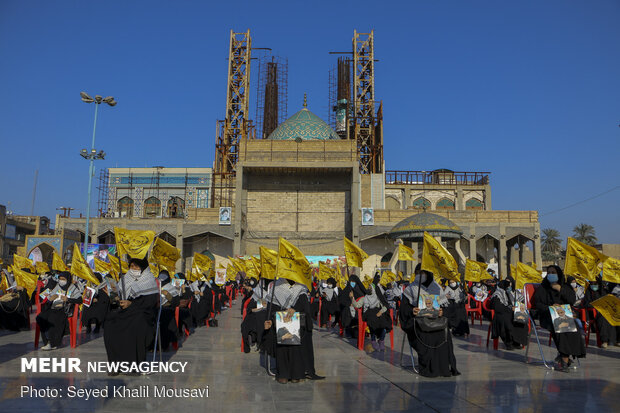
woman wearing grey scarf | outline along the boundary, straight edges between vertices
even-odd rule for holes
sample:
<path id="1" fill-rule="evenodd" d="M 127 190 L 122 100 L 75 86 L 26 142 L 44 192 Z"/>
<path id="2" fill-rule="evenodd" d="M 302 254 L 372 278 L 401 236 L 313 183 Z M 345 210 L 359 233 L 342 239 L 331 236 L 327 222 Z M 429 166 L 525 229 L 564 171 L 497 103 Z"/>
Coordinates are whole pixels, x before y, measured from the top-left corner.
<path id="1" fill-rule="evenodd" d="M 445 306 L 444 313 L 447 317 L 454 336 L 462 336 L 469 337 L 470 331 L 467 316 L 467 311 L 465 307 L 467 295 L 458 282 L 450 280 L 443 290 L 443 294 L 448 304 Z"/>
<path id="2" fill-rule="evenodd" d="M 510 280 L 506 279 L 498 282 L 498 287 L 490 298 L 491 302 L 491 307 L 495 312 L 492 322 L 492 338 L 500 337 L 506 346 L 506 350 L 520 349 L 527 344 L 527 323 L 519 324 L 514 322 L 514 311 L 517 305 Z"/>
<path id="3" fill-rule="evenodd" d="M 321 286 L 319 290 L 321 295 L 321 315 L 320 313 L 321 324 L 325 325 L 326 323 L 329 329 L 335 323 L 339 316 L 338 289 L 336 285 L 336 281 L 333 277 L 329 277 L 326 282 L 325 287 Z M 333 320 L 329 320 L 331 315 Z"/>
<path id="4" fill-rule="evenodd" d="M 385 347 L 384 340 L 386 335 L 392 328 L 392 322 L 388 311 L 389 306 L 378 283 L 380 277 L 375 277 L 372 284 L 366 290 L 366 295 L 356 301 L 352 292 L 349 293 L 352 300 L 352 305 L 356 308 L 362 308 L 362 319 L 366 322 L 371 334 L 371 340 L 370 345 L 365 349 L 370 352 L 375 351 L 385 351 Z M 365 334 L 362 330 L 359 334 Z"/>

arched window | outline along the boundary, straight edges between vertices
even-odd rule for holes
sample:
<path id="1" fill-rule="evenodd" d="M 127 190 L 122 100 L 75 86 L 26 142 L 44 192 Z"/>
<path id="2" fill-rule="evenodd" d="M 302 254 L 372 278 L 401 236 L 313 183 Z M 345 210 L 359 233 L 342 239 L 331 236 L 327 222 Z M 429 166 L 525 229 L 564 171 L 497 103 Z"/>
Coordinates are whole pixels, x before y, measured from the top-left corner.
<path id="1" fill-rule="evenodd" d="M 454 210 L 455 208 L 455 202 L 447 198 L 442 198 L 437 202 L 436 209 L 439 210 Z"/>
<path id="2" fill-rule="evenodd" d="M 402 208 L 398 199 L 392 196 L 387 196 L 385 199 L 385 208 L 387 209 L 394 210 Z"/>
<path id="3" fill-rule="evenodd" d="M 482 210 L 483 208 L 483 204 L 481 200 L 474 198 L 472 198 L 467 201 L 466 202 L 466 209 L 469 210 Z"/>
<path id="4" fill-rule="evenodd" d="M 431 209 L 431 202 L 427 199 L 423 197 L 422 197 L 415 199 L 412 204 L 413 209 Z"/>
<path id="5" fill-rule="evenodd" d="M 184 209 L 185 203 L 183 199 L 179 197 L 171 197 L 167 204 L 168 217 L 173 218 L 177 218 L 184 217 Z"/>
<path id="6" fill-rule="evenodd" d="M 117 204 L 118 212 L 120 217 L 132 217 L 133 213 L 134 206 L 134 202 L 130 197 L 126 196 L 118 200 Z"/>
<path id="7" fill-rule="evenodd" d="M 161 212 L 161 201 L 155 197 L 150 197 L 145 200 L 144 205 L 144 217 L 156 217 L 160 216 Z"/>

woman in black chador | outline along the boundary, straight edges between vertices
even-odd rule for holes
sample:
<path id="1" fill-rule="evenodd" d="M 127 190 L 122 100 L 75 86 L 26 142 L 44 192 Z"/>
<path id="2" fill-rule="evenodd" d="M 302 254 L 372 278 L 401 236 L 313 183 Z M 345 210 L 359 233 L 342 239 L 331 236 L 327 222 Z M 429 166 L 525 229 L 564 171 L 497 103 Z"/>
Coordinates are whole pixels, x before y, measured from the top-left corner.
<path id="1" fill-rule="evenodd" d="M 528 327 L 527 322 L 521 323 L 515 322 L 514 317 L 514 310 L 516 306 L 515 295 L 512 290 L 511 282 L 506 279 L 498 282 L 498 287 L 491 297 L 491 306 L 494 310 L 495 314 L 492 324 L 492 338 L 500 337 L 504 343 L 507 350 L 512 350 L 515 348 L 520 348 L 527 344 Z"/>
<path id="2" fill-rule="evenodd" d="M 575 293 L 569 284 L 566 284 L 563 272 L 560 267 L 553 265 L 547 266 L 547 275 L 533 296 L 532 301 L 539 315 L 540 325 L 549 331 L 553 339 L 559 354 L 556 360 L 558 370 L 566 371 L 572 362 L 568 357 L 585 357 L 585 342 L 582 337 L 580 331 L 559 333 L 555 332 L 549 308 L 551 306 L 568 304 L 571 305 L 576 301 Z"/>
<path id="3" fill-rule="evenodd" d="M 418 306 L 418 295 L 431 295 L 438 296 L 442 295 L 442 288 L 433 280 L 433 274 L 422 270 L 419 263 L 415 268 L 416 279 L 404 289 L 400 312 L 401 327 L 407 335 L 409 343 L 418 354 L 418 366 L 419 374 L 426 377 L 451 376 L 459 375 L 456 365 L 451 334 L 447 325 L 443 329 L 434 331 L 424 331 L 418 325 L 424 321 L 417 318 L 433 315 L 443 317 L 443 309 L 433 310 L 426 309 L 422 311 Z"/>
<path id="4" fill-rule="evenodd" d="M 6 329 L 12 331 L 24 331 L 30 329 L 30 315 L 29 313 L 31 300 L 26 289 L 23 287 L 15 285 L 13 277 L 7 270 L 3 270 L 0 274 L 0 282 L 4 279 L 8 287 L 15 287 L 5 292 L 0 298 L 0 328 Z M 42 286 L 40 291 L 44 291 L 46 288 L 53 289 L 57 283 L 47 274 L 41 277 Z M 37 293 L 36 288 L 33 294 Z"/>
<path id="5" fill-rule="evenodd" d="M 321 284 L 320 293 L 322 298 L 320 319 L 322 324 L 330 328 L 336 323 L 339 315 L 339 310 L 338 293 L 336 281 L 332 276 L 326 280 L 325 288 Z M 329 316 L 333 316 L 330 322 Z"/>
<path id="6" fill-rule="evenodd" d="M 95 325 L 93 333 L 98 334 L 109 309 L 110 303 L 109 297 L 105 290 L 106 282 L 103 282 L 103 279 L 100 273 L 95 272 L 94 274 L 101 284 L 96 288 L 96 292 L 89 307 L 84 307 L 82 315 L 82 325 L 86 327 L 86 332 L 91 333 L 91 326 L 94 321 Z"/>
<path id="7" fill-rule="evenodd" d="M 361 281 L 358 276 L 353 274 L 350 277 L 344 289 L 338 294 L 338 298 L 340 310 L 340 318 L 342 327 L 350 336 L 354 336 L 353 329 L 357 327 L 357 315 L 355 309 L 352 304 L 353 301 L 349 295 L 353 291 L 354 301 L 365 295 L 365 289 Z"/>
<path id="8" fill-rule="evenodd" d="M 365 294 L 360 300 L 354 300 L 355 296 L 353 292 L 349 292 L 352 303 L 355 308 L 362 308 L 362 319 L 366 322 L 369 329 L 371 337 L 370 345 L 365 349 L 370 352 L 373 351 L 385 351 L 384 341 L 386 334 L 392 330 L 392 322 L 389 313 L 389 305 L 383 294 L 382 288 L 378 285 L 380 278 L 379 274 L 373 279 L 373 283 L 366 289 L 364 289 Z M 361 335 L 366 332 L 360 332 Z"/>
<path id="9" fill-rule="evenodd" d="M 609 323 L 598 311 L 595 319 L 596 327 L 601 343 L 601 348 L 607 348 L 609 344 L 613 345 L 617 343 L 616 328 Z M 596 300 L 610 293 L 605 287 L 600 276 L 596 281 L 590 284 L 585 293 L 584 300 L 584 307 L 588 309 L 592 308 L 591 303 Z"/>
<path id="10" fill-rule="evenodd" d="M 38 316 L 36 320 L 40 327 L 42 339 L 45 344 L 40 350 L 54 350 L 60 346 L 64 335 L 69 332 L 69 327 L 67 317 L 73 314 L 75 308 L 75 304 L 81 304 L 82 298 L 79 289 L 71 282 L 72 278 L 70 272 L 61 272 L 57 284 L 51 292 L 44 304 L 44 308 Z"/>
<path id="11" fill-rule="evenodd" d="M 155 278 L 150 270 L 147 259 L 138 259 L 132 258 L 129 262 L 129 270 L 122 277 L 118 284 L 121 295 L 118 306 L 109 312 L 104 324 L 104 340 L 109 362 L 142 362 L 146 360 L 147 348 L 152 344 L 155 332 L 156 314 L 159 301 L 159 290 Z M 117 375 L 119 372 L 111 372 L 110 375 Z"/>
<path id="12" fill-rule="evenodd" d="M 467 299 L 467 295 L 459 283 L 455 281 L 450 281 L 444 289 L 443 293 L 448 302 L 447 306 L 444 308 L 445 316 L 448 318 L 450 327 L 454 336 L 462 336 L 469 337 L 470 331 L 467 315 L 467 311 L 465 306 Z"/>

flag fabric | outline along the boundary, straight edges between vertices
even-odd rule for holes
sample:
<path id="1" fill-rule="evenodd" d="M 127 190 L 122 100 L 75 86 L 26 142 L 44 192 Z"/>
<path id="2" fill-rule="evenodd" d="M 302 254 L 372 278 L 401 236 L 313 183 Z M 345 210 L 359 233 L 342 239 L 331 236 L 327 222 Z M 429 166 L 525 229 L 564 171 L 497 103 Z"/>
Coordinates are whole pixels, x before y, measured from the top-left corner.
<path id="1" fill-rule="evenodd" d="M 261 277 L 267 279 L 275 279 L 278 257 L 278 252 L 262 246 L 261 245 L 259 249 L 260 253 L 260 261 Z"/>
<path id="2" fill-rule="evenodd" d="M 232 280 L 236 279 L 236 276 L 238 272 L 235 267 L 231 264 L 228 264 L 226 270 L 226 279 L 228 280 Z"/>
<path id="3" fill-rule="evenodd" d="M 99 285 L 100 283 L 98 279 L 94 275 L 92 270 L 82 255 L 79 248 L 77 243 L 74 243 L 74 249 L 72 259 L 71 269 L 70 270 L 71 274 L 75 276 L 90 282 L 95 285 Z"/>
<path id="4" fill-rule="evenodd" d="M 238 272 L 242 272 L 246 273 L 247 271 L 244 260 L 239 258 L 234 258 L 228 257 L 232 264 L 236 269 Z"/>
<path id="5" fill-rule="evenodd" d="M 158 277 L 160 270 L 159 264 L 153 262 L 149 262 L 149 267 L 151 271 L 152 274 L 156 277 Z"/>
<path id="6" fill-rule="evenodd" d="M 279 238 L 278 258 L 277 267 L 276 278 L 285 278 L 304 285 L 311 291 L 312 278 L 310 265 L 304 254 L 294 245 L 282 238 Z"/>
<path id="7" fill-rule="evenodd" d="M 158 264 L 168 270 L 169 272 L 174 273 L 176 270 L 176 263 L 181 257 L 180 250 L 167 242 L 160 238 L 155 238 L 150 256 L 151 261 Z"/>
<path id="8" fill-rule="evenodd" d="M 344 248 L 347 266 L 352 267 L 363 267 L 363 261 L 368 258 L 368 254 L 365 253 L 362 249 L 357 246 L 351 241 L 344 236 Z"/>
<path id="9" fill-rule="evenodd" d="M 483 280 L 490 279 L 494 278 L 489 274 L 487 270 L 488 264 L 471 260 L 470 259 L 466 259 L 465 273 L 464 277 L 465 281 L 474 282 L 479 282 Z"/>
<path id="10" fill-rule="evenodd" d="M 516 268 L 516 276 L 515 280 L 517 289 L 522 289 L 526 283 L 542 283 L 542 273 L 534 268 L 525 264 L 521 262 L 518 262 Z"/>
<path id="11" fill-rule="evenodd" d="M 460 280 L 460 275 L 458 271 L 458 266 L 454 258 L 445 247 L 428 233 L 425 230 L 424 235 L 423 250 L 421 268 L 422 270 L 432 272 L 435 278 L 442 278 L 459 282 Z"/>
<path id="12" fill-rule="evenodd" d="M 118 254 L 122 257 L 125 254 L 132 258 L 144 259 L 146 256 L 150 247 L 154 240 L 155 235 L 154 231 L 130 230 L 122 228 L 114 227 L 114 230 Z"/>
<path id="13" fill-rule="evenodd" d="M 564 273 L 567 275 L 575 275 L 577 274 L 590 281 L 595 281 L 601 270 L 599 267 L 607 257 L 605 256 L 593 247 L 582 243 L 569 236 L 567 243 L 566 258 L 564 269 Z"/>
<path id="14" fill-rule="evenodd" d="M 398 247 L 398 259 L 401 261 L 416 261 L 415 254 L 414 250 L 411 248 L 403 244 L 399 244 Z"/>
<path id="15" fill-rule="evenodd" d="M 26 268 L 30 269 L 33 273 L 37 271 L 36 270 L 34 266 L 32 261 L 30 259 L 14 254 L 13 257 L 13 267 L 22 270 L 20 269 Z"/>
<path id="16" fill-rule="evenodd" d="M 60 256 L 54 251 L 53 253 L 52 262 L 52 269 L 56 271 L 69 271 L 69 269 L 64 262 Z"/>
<path id="17" fill-rule="evenodd" d="M 326 265 L 324 262 L 319 262 L 319 270 L 318 279 L 321 280 L 326 280 L 330 278 L 331 277 L 335 277 L 334 270 Z"/>
<path id="18" fill-rule="evenodd" d="M 251 278 L 258 280 L 260 276 L 260 266 L 257 266 L 255 261 L 254 261 L 251 256 L 249 259 L 245 260 L 246 273 L 246 277 Z"/>
<path id="19" fill-rule="evenodd" d="M 211 268 L 212 264 L 212 260 L 208 256 L 198 253 L 194 253 L 192 263 L 192 267 L 198 270 L 199 272 L 210 273 Z"/>
<path id="20" fill-rule="evenodd" d="M 42 274 L 50 272 L 50 270 L 49 265 L 45 262 L 36 262 L 35 265 L 36 270 L 37 274 Z"/>
<path id="21" fill-rule="evenodd" d="M 616 327 L 620 326 L 620 299 L 612 294 L 608 294 L 592 302 L 591 305 L 598 310 L 598 311 L 612 326 Z"/>
<path id="22" fill-rule="evenodd" d="M 94 271 L 102 274 L 110 274 L 112 271 L 112 264 L 101 260 L 95 256 L 94 261 Z"/>
<path id="23" fill-rule="evenodd" d="M 124 261 L 120 260 L 120 265 L 119 263 L 119 259 L 116 257 L 110 254 L 108 254 L 108 258 L 112 267 L 112 271 L 110 272 L 117 281 L 119 280 L 120 273 L 125 274 L 128 270 L 128 263 Z"/>
<path id="24" fill-rule="evenodd" d="M 381 276 L 379 283 L 382 285 L 386 285 L 395 281 L 396 281 L 397 277 L 392 271 L 388 270 L 385 270 Z"/>
<path id="25" fill-rule="evenodd" d="M 3 276 L 0 272 L 0 279 L 1 277 L 0 286 L 0 291 L 2 291 L 6 292 L 6 291 L 8 288 L 8 282 L 6 276 Z"/>
<path id="26" fill-rule="evenodd" d="M 605 281 L 613 283 L 620 284 L 620 260 L 610 257 L 608 257 L 603 264 L 603 273 L 602 277 L 603 281 Z"/>
<path id="27" fill-rule="evenodd" d="M 31 297 L 33 292 L 37 289 L 37 282 L 38 276 L 35 274 L 29 273 L 13 266 L 13 273 L 15 280 L 16 284 L 26 289 L 28 293 L 28 297 Z"/>
<path id="28" fill-rule="evenodd" d="M 336 270 L 338 286 L 341 290 L 345 288 L 348 281 L 346 274 L 343 275 L 343 272 L 341 267 L 340 266 L 340 261 L 336 260 L 337 269 Z"/>

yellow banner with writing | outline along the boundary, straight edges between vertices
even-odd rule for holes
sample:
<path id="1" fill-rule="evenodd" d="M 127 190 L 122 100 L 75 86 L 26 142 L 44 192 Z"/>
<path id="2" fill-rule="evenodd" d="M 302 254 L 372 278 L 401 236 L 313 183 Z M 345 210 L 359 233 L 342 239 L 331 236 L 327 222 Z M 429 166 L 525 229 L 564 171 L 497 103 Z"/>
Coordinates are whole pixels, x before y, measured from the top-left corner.
<path id="1" fill-rule="evenodd" d="M 530 283 L 542 283 L 542 273 L 536 269 L 521 262 L 518 262 L 516 266 L 516 279 L 515 277 L 516 288 L 519 289 L 523 288 L 525 284 Z"/>
<path id="2" fill-rule="evenodd" d="M 121 258 L 125 254 L 129 255 L 130 258 L 144 259 L 148 253 L 150 247 L 154 240 L 155 234 L 153 231 L 129 230 L 124 228 L 114 227 L 115 236 L 118 254 Z"/>
<path id="3" fill-rule="evenodd" d="M 176 263 L 181 257 L 180 250 L 167 242 L 160 238 L 156 238 L 153 244 L 153 248 L 150 255 L 150 260 L 155 263 L 159 264 L 159 265 L 167 270 L 171 273 L 174 273 L 176 270 Z"/>
<path id="4" fill-rule="evenodd" d="M 259 249 L 260 253 L 260 259 L 261 277 L 267 279 L 275 280 L 276 271 L 278 256 L 278 252 L 262 246 L 261 245 Z"/>
<path id="5" fill-rule="evenodd" d="M 458 271 L 458 266 L 456 261 L 446 248 L 438 241 L 425 231 L 424 234 L 423 251 L 422 258 L 421 269 L 425 271 L 432 272 L 435 278 L 442 278 L 459 282 L 460 280 L 460 275 Z"/>
<path id="6" fill-rule="evenodd" d="M 564 269 L 564 273 L 567 275 L 579 275 L 590 281 L 595 281 L 601 270 L 603 262 L 607 257 L 605 256 L 593 247 L 580 242 L 573 238 L 569 237 L 567 242 L 566 259 Z"/>
<path id="7" fill-rule="evenodd" d="M 71 267 L 70 271 L 72 275 L 80 278 L 90 282 L 95 285 L 99 285 L 100 283 L 98 279 L 94 275 L 92 270 L 82 255 L 80 251 L 77 243 L 75 243 L 74 246 Z"/>
<path id="8" fill-rule="evenodd" d="M 488 264 L 471 260 L 466 258 L 465 274 L 464 279 L 469 282 L 479 282 L 483 280 L 490 279 L 494 278 L 489 274 L 487 270 Z"/>
<path id="9" fill-rule="evenodd" d="M 597 309 L 600 313 L 612 326 L 616 327 L 620 326 L 620 298 L 617 297 L 611 294 L 609 294 L 592 302 L 591 305 Z"/>
<path id="10" fill-rule="evenodd" d="M 62 272 L 65 271 L 69 271 L 69 269 L 64 262 L 60 256 L 54 251 L 53 253 L 52 262 L 52 268 L 54 271 L 58 271 Z"/>
<path id="11" fill-rule="evenodd" d="M 361 248 L 357 246 L 351 241 L 344 236 L 344 247 L 345 257 L 347 262 L 347 266 L 352 267 L 363 267 L 363 261 L 368 258 L 368 254 L 364 252 Z"/>
<path id="12" fill-rule="evenodd" d="M 278 258 L 276 278 L 285 278 L 304 285 L 310 290 L 312 281 L 311 276 L 311 270 L 310 265 L 304 254 L 294 245 L 282 238 L 279 238 Z"/>

